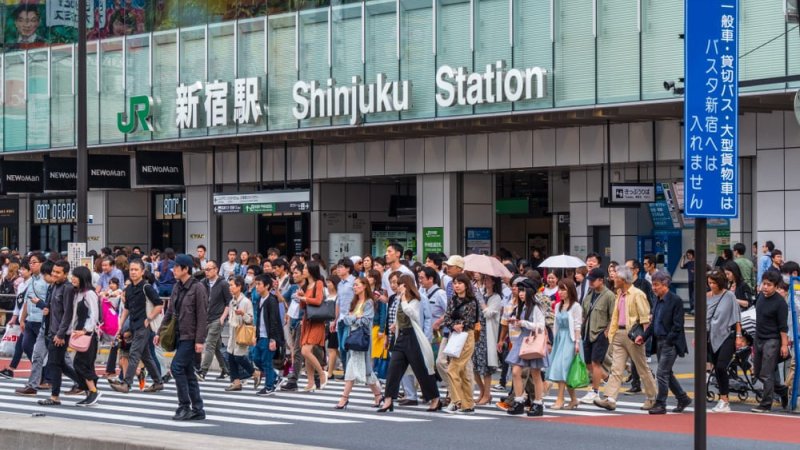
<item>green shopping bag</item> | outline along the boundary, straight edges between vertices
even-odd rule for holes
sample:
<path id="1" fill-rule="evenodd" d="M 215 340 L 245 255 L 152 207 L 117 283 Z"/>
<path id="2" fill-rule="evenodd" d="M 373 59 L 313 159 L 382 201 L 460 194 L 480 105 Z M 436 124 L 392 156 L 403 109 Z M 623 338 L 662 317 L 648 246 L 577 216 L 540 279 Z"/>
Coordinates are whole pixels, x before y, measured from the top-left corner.
<path id="1" fill-rule="evenodd" d="M 590 378 L 584 361 L 580 354 L 576 354 L 571 363 L 567 379 L 567 386 L 572 389 L 582 388 L 588 386 L 590 382 Z"/>

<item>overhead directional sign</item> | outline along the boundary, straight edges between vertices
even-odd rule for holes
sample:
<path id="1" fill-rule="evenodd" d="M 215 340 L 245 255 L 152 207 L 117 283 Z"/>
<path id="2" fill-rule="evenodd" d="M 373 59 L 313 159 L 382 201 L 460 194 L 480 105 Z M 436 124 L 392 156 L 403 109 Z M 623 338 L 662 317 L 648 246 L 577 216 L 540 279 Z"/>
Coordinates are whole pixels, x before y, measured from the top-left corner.
<path id="1" fill-rule="evenodd" d="M 685 166 L 684 174 L 685 198 L 685 216 L 699 218 L 734 218 L 738 216 L 738 39 L 739 20 L 737 0 L 685 1 Z"/>
<path id="2" fill-rule="evenodd" d="M 613 203 L 649 203 L 655 201 L 656 193 L 655 186 L 651 183 L 612 183 L 610 191 L 610 201 Z"/>
<path id="3" fill-rule="evenodd" d="M 214 194 L 213 198 L 214 212 L 218 214 L 254 214 L 300 212 L 310 212 L 310 190 L 297 191 L 260 192 L 241 194 Z"/>

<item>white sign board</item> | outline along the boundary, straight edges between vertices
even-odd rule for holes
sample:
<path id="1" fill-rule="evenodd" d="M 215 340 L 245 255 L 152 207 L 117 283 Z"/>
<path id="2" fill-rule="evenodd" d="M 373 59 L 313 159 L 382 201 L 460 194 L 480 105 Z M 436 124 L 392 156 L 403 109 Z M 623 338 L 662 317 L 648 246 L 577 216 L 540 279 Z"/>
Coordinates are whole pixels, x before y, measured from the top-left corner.
<path id="1" fill-rule="evenodd" d="M 81 259 L 86 257 L 87 245 L 86 243 L 74 243 L 70 242 L 68 245 L 67 258 L 71 268 L 73 269 L 81 264 Z"/>
<path id="2" fill-rule="evenodd" d="M 363 243 L 363 234 L 359 233 L 329 233 L 329 263 L 332 265 L 341 259 L 352 256 L 359 256 L 363 255 L 362 247 Z"/>
<path id="3" fill-rule="evenodd" d="M 652 184 L 628 183 L 611 183 L 610 198 L 611 203 L 651 203 L 655 201 L 655 186 Z"/>

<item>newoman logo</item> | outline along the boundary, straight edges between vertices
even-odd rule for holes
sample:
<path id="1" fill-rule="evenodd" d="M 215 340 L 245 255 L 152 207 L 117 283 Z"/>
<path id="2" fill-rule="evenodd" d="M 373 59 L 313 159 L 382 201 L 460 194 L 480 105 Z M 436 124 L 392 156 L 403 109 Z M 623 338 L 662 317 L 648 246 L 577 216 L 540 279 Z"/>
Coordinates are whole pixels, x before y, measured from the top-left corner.
<path id="1" fill-rule="evenodd" d="M 99 169 L 92 169 L 90 172 L 91 176 L 104 177 L 127 177 L 127 172 L 123 170 Z"/>
<path id="2" fill-rule="evenodd" d="M 173 166 L 149 165 L 142 165 L 141 169 L 143 173 L 148 173 L 171 174 L 175 174 L 180 172 L 180 168 Z"/>
<path id="3" fill-rule="evenodd" d="M 49 173 L 49 178 L 52 179 L 64 180 L 77 179 L 77 172 L 68 172 L 58 171 L 54 171 Z"/>
<path id="4" fill-rule="evenodd" d="M 40 180 L 40 176 L 36 175 L 28 175 L 6 174 L 6 181 L 19 182 L 25 182 L 38 183 Z"/>

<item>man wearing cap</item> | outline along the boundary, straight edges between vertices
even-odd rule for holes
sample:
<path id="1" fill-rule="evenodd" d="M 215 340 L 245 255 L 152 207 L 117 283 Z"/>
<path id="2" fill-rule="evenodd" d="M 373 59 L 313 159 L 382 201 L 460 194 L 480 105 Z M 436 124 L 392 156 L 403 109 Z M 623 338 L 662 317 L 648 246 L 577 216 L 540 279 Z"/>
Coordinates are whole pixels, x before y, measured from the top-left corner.
<path id="1" fill-rule="evenodd" d="M 607 329 L 612 317 L 615 300 L 614 293 L 607 288 L 604 280 L 605 274 L 600 268 L 593 268 L 587 276 L 590 290 L 582 301 L 584 318 L 582 328 L 582 334 L 585 356 L 588 368 L 592 377 L 592 388 L 580 401 L 585 404 L 592 404 L 598 396 L 599 388 L 606 375 L 603 365 L 608 349 Z"/>
<path id="2" fill-rule="evenodd" d="M 177 317 L 176 335 L 177 343 L 171 369 L 176 385 L 179 406 L 173 419 L 177 421 L 198 420 L 206 419 L 197 379 L 194 368 L 195 355 L 202 353 L 207 333 L 208 292 L 201 281 L 191 277 L 190 271 L 193 266 L 193 258 L 181 253 L 176 259 L 173 271 L 176 281 L 160 331 L 164 330 L 173 317 Z M 159 336 L 155 336 L 154 343 L 158 345 Z"/>
<path id="3" fill-rule="evenodd" d="M 350 259 L 354 265 L 355 271 L 356 276 L 360 277 L 365 276 L 363 265 L 363 262 L 361 257 L 356 255 L 357 256 L 351 256 Z"/>

